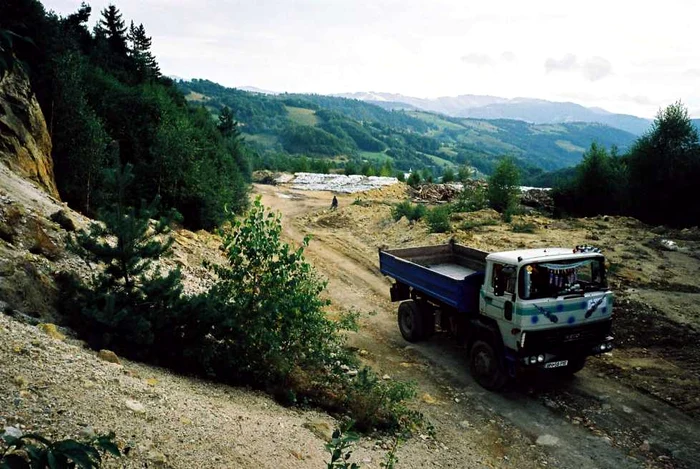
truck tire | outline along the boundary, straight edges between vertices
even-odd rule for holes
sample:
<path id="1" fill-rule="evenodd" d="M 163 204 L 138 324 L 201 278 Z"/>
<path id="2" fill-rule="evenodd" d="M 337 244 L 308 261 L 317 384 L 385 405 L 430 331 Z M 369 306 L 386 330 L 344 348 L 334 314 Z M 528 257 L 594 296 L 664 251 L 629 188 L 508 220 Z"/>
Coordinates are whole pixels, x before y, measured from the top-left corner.
<path id="1" fill-rule="evenodd" d="M 434 308 L 427 304 L 418 304 L 419 308 L 422 314 L 423 338 L 428 339 L 435 334 L 436 326 L 436 316 Z"/>
<path id="2" fill-rule="evenodd" d="M 404 339 L 410 342 L 416 342 L 422 340 L 425 334 L 423 320 L 424 317 L 415 301 L 411 300 L 400 303 L 398 310 L 398 325 L 401 333 Z"/>
<path id="3" fill-rule="evenodd" d="M 505 385 L 508 380 L 508 375 L 504 372 L 501 361 L 492 344 L 483 340 L 476 340 L 471 347 L 469 358 L 470 371 L 475 380 L 484 388 L 493 391 L 498 391 Z"/>

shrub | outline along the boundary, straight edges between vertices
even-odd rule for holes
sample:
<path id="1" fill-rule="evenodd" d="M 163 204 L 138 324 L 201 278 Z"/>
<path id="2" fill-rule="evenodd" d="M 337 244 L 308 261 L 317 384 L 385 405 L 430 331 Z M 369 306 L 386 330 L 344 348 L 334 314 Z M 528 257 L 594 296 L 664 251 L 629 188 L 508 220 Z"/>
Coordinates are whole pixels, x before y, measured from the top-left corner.
<path id="1" fill-rule="evenodd" d="M 455 205 L 457 211 L 471 212 L 481 210 L 488 206 L 487 189 L 483 186 L 465 182 L 463 188 Z"/>
<path id="2" fill-rule="evenodd" d="M 426 220 L 430 228 L 430 231 L 434 233 L 443 233 L 451 230 L 450 217 L 450 206 L 444 205 L 433 208 L 426 213 Z"/>
<path id="3" fill-rule="evenodd" d="M 444 183 L 454 182 L 456 178 L 455 171 L 451 168 L 446 168 L 443 173 L 441 180 Z"/>
<path id="4" fill-rule="evenodd" d="M 356 328 L 356 314 L 345 315 L 338 321 L 328 320 L 323 309 L 330 303 L 320 297 L 325 285 L 302 255 L 309 239 L 296 249 L 281 241 L 281 215 L 267 212 L 258 198 L 245 218 L 233 222 L 231 228 L 222 232 L 222 245 L 229 262 L 224 266 L 211 266 L 219 279 L 204 299 L 204 308 L 200 308 L 196 323 L 184 329 L 197 328 L 199 338 L 187 354 L 197 357 L 203 368 L 210 370 L 218 378 L 267 388 L 291 403 L 302 401 L 316 404 L 331 409 L 347 411 L 360 429 L 379 428 L 395 428 L 409 413 L 404 401 L 413 396 L 412 387 L 401 383 L 385 383 L 369 370 L 361 370 L 355 378 L 345 372 L 357 365 L 356 359 L 344 346 L 346 341 L 340 331 Z"/>
<path id="5" fill-rule="evenodd" d="M 6 431 L 1 438 L 4 448 L 0 444 L 0 468 L 15 469 L 69 469 L 77 467 L 84 469 L 101 468 L 103 454 L 108 453 L 117 457 L 121 456 L 120 451 L 114 441 L 114 433 L 102 436 L 98 436 L 86 442 L 80 442 L 70 439 L 53 442 L 38 434 L 31 434 L 15 436 Z"/>
<path id="6" fill-rule="evenodd" d="M 511 158 L 504 158 L 498 164 L 489 180 L 488 193 L 489 205 L 494 209 L 502 213 L 515 208 L 519 191 L 519 181 L 520 177 L 518 169 L 514 162 Z"/>
<path id="7" fill-rule="evenodd" d="M 349 460 L 352 455 L 352 445 L 359 440 L 359 436 L 355 433 L 351 432 L 344 432 L 340 429 L 337 429 L 333 432 L 331 441 L 325 445 L 326 448 L 331 456 L 331 460 L 327 465 L 327 469 L 360 469 L 360 466 L 356 463 L 350 463 Z"/>
<path id="8" fill-rule="evenodd" d="M 421 175 L 417 172 L 411 172 L 406 182 L 409 186 L 414 187 L 421 183 Z"/>
<path id="9" fill-rule="evenodd" d="M 392 217 L 395 221 L 399 221 L 403 217 L 410 221 L 417 221 L 424 217 L 426 213 L 426 209 L 424 205 L 420 204 L 413 204 L 407 200 L 393 206 L 391 210 Z"/>

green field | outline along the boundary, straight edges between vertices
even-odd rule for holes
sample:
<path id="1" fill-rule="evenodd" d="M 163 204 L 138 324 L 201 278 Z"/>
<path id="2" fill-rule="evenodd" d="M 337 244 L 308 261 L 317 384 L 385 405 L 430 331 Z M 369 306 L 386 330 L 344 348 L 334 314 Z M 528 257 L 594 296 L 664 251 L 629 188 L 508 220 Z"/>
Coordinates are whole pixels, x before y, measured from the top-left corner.
<path id="1" fill-rule="evenodd" d="M 315 111 L 311 109 L 299 108 L 300 107 L 285 106 L 288 113 L 289 120 L 297 124 L 301 125 L 316 126 L 320 122 L 319 118 L 315 115 Z"/>

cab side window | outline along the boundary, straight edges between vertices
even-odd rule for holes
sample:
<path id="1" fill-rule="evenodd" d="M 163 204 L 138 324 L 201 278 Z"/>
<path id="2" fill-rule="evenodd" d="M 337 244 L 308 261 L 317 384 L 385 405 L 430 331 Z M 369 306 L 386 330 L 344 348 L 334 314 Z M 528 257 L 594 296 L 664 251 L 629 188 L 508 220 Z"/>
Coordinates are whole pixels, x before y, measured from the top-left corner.
<path id="1" fill-rule="evenodd" d="M 506 265 L 507 264 L 494 263 L 493 267 L 491 283 L 494 292 L 500 292 L 512 294 L 515 292 L 516 278 L 516 270 L 514 266 Z"/>

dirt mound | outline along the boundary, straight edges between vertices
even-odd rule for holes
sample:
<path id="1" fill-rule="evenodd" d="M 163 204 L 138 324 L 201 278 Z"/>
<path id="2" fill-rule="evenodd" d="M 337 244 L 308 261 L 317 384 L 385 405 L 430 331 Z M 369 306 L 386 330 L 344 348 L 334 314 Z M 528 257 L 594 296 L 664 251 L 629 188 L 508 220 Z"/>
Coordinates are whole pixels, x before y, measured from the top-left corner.
<path id="1" fill-rule="evenodd" d="M 27 433 L 36 431 L 55 439 L 75 437 L 93 430 L 98 433 L 116 432 L 118 445 L 129 454 L 117 460 L 111 458 L 104 467 L 135 468 L 165 466 L 175 468 L 292 468 L 323 467 L 325 457 L 324 441 L 306 428 L 315 423 L 332 428 L 338 425 L 328 416 L 312 411 L 302 413 L 281 407 L 262 394 L 174 375 L 163 370 L 120 359 L 122 365 L 100 360 L 94 352 L 85 349 L 77 342 L 66 342 L 49 337 L 38 328 L 20 323 L 0 314 L 0 410 L 0 428 L 15 426 Z"/>
<path id="2" fill-rule="evenodd" d="M 397 183 L 379 188 L 365 191 L 355 194 L 357 200 L 376 200 L 383 201 L 404 200 L 409 197 L 409 186 L 401 182 L 397 182 Z"/>

